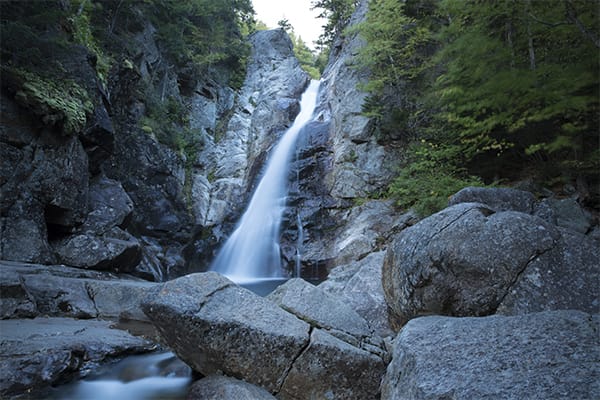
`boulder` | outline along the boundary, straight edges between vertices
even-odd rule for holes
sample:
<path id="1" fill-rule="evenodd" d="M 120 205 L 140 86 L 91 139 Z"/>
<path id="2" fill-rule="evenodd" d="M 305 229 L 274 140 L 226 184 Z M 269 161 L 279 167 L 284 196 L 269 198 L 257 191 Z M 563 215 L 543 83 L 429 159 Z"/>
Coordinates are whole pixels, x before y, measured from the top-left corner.
<path id="1" fill-rule="evenodd" d="M 600 349 L 598 345 L 598 333 L 600 318 L 579 311 L 563 310 L 515 316 L 493 316 L 477 318 L 457 318 L 434 316 L 413 319 L 401 330 L 394 342 L 393 357 L 382 384 L 382 400 L 421 399 L 433 400 L 438 399 L 557 399 L 561 398 L 584 399 L 598 398 L 600 394 Z"/>
<path id="2" fill-rule="evenodd" d="M 89 212 L 81 230 L 94 232 L 98 234 L 102 234 L 114 227 L 121 226 L 133 210 L 133 203 L 131 199 L 127 194 L 120 183 L 103 175 L 99 175 L 90 182 L 89 195 Z"/>
<path id="3" fill-rule="evenodd" d="M 509 188 L 495 188 L 473 187 L 466 187 L 450 197 L 448 205 L 451 206 L 462 203 L 480 203 L 484 204 L 496 212 L 503 211 L 517 211 L 525 213 L 532 213 L 534 210 L 536 199 L 532 193 L 527 191 Z"/>
<path id="4" fill-rule="evenodd" d="M 587 236 L 582 235 L 572 230 L 560 228 L 561 235 L 555 246 L 547 252 L 538 256 L 529 263 L 527 267 L 517 278 L 497 309 L 497 313 L 512 315 L 548 310 L 573 309 L 594 313 L 600 310 L 600 299 L 598 291 L 598 284 L 600 280 L 600 248 L 597 242 Z"/>
<path id="5" fill-rule="evenodd" d="M 548 198 L 541 201 L 536 207 L 534 214 L 545 220 L 558 226 L 569 229 L 582 234 L 587 234 L 593 224 L 593 218 L 589 212 L 582 208 L 580 204 L 573 198 L 560 199 L 552 198 Z"/>
<path id="6" fill-rule="evenodd" d="M 270 301 L 234 284 L 223 276 L 213 272 L 188 275 L 162 284 L 146 298 L 142 308 L 154 324 L 166 342 L 180 358 L 197 371 L 205 375 L 220 373 L 241 378 L 250 383 L 263 387 L 271 392 L 279 392 L 291 365 L 308 343 L 309 337 L 309 325 L 283 310 Z"/>
<path id="7" fill-rule="evenodd" d="M 58 383 L 63 383 L 71 379 L 83 377 L 100 363 L 112 361 L 127 354 L 149 351 L 155 347 L 153 343 L 120 330 L 111 328 L 111 323 L 107 321 L 89 320 L 76 320 L 68 318 L 36 318 L 24 320 L 20 319 L 0 321 L 0 330 L 2 337 L 0 344 L 0 369 L 2 377 L 0 381 L 0 395 L 9 397 L 46 388 Z"/>
<path id="8" fill-rule="evenodd" d="M 278 397 L 285 400 L 306 399 L 379 399 L 380 382 L 385 370 L 385 364 L 380 357 L 351 345 L 339 339 L 320 329 L 312 329 L 309 345 L 294 362 L 281 389 Z"/>
<path id="9" fill-rule="evenodd" d="M 382 286 L 382 267 L 386 251 L 380 251 L 372 253 L 360 260 L 335 267 L 330 273 L 327 279 L 318 286 L 325 292 L 339 297 L 368 322 L 369 326 L 373 329 L 375 334 L 382 338 L 394 335 L 390 322 L 390 317 Z"/>
<path id="10" fill-rule="evenodd" d="M 212 375 L 195 382 L 191 387 L 187 396 L 187 400 L 212 400 L 235 399 L 270 400 L 277 399 L 264 389 L 259 387 L 237 379 L 225 376 L 217 375 Z"/>
<path id="11" fill-rule="evenodd" d="M 302 320 L 307 322 L 312 326 L 323 330 L 343 341 L 357 347 L 362 347 L 381 355 L 384 351 L 376 346 L 381 342 L 372 337 L 372 331 L 367 322 L 342 299 L 328 294 L 319 287 L 299 278 L 293 278 L 274 290 L 267 298 L 275 303 L 285 310 L 293 314 Z"/>
<path id="12" fill-rule="evenodd" d="M 133 270 L 141 260 L 141 249 L 139 241 L 133 236 L 117 227 L 114 227 L 104 234 L 98 235 L 91 233 L 80 233 L 62 238 L 52 242 L 52 245 L 61 263 L 72 266 L 89 269 L 102 270 L 109 270 L 119 272 L 128 272 Z"/>
<path id="13" fill-rule="evenodd" d="M 549 293 L 548 287 L 536 292 L 536 296 L 529 299 L 523 298 L 510 304 L 507 298 L 505 312 L 511 313 L 519 310 L 548 310 L 556 308 L 579 308 L 583 311 L 597 308 L 596 292 L 593 286 L 597 281 L 596 265 L 598 258 L 598 249 L 581 234 L 577 240 L 569 239 L 558 228 L 535 216 L 513 211 L 495 212 L 483 204 L 475 203 L 460 203 L 439 212 L 400 233 L 388 249 L 383 268 L 383 283 L 386 300 L 394 314 L 403 322 L 416 316 L 426 314 L 438 314 L 458 316 L 480 316 L 494 313 L 522 275 L 536 277 L 534 269 L 545 270 L 544 285 L 553 287 L 552 292 L 565 290 L 569 293 L 554 303 L 543 295 Z M 575 280 L 562 278 L 573 272 L 573 262 L 579 263 L 576 268 L 584 273 Z M 528 301 L 537 302 L 528 306 L 522 304 Z M 577 294 L 583 296 L 582 300 L 577 300 Z M 540 283 L 534 280 L 533 285 Z"/>
<path id="14" fill-rule="evenodd" d="M 369 334 L 366 322 L 351 310 L 313 286 L 301 280 L 296 280 L 274 296 L 285 308 L 295 312 L 303 321 L 272 302 L 234 284 L 219 274 L 209 272 L 189 275 L 163 284 L 150 294 L 143 304 L 144 310 L 158 329 L 163 338 L 179 357 L 203 375 L 225 374 L 264 388 L 281 399 L 350 398 L 377 399 L 380 380 L 385 368 L 380 348 L 361 335 Z M 304 305 L 300 296 L 309 294 Z M 358 343 L 354 336 L 361 337 L 363 343 Z M 332 306 L 334 310 L 326 310 L 327 306 Z M 357 343 L 361 348 L 349 343 Z"/>

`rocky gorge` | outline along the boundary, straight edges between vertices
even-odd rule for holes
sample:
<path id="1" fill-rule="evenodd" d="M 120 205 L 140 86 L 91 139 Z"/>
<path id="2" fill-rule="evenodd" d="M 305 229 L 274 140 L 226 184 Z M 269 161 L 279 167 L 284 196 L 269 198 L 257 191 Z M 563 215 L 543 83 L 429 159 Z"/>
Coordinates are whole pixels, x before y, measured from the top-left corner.
<path id="1" fill-rule="evenodd" d="M 86 377 L 128 355 L 171 349 L 193 372 L 181 372 L 191 383 L 187 399 L 510 399 L 597 398 L 600 394 L 599 296 L 600 234 L 597 216 L 580 206 L 575 196 L 538 195 L 515 188 L 465 188 L 451 197 L 447 208 L 424 219 L 374 195 L 389 184 L 402 149 L 397 143 L 382 143 L 373 135 L 371 122 L 360 110 L 367 95 L 357 88 L 367 75 L 353 67 L 353 58 L 364 41 L 354 33 L 337 38 L 322 78 L 314 119 L 302 129 L 290 173 L 290 189 L 281 238 L 282 259 L 291 278 L 297 253 L 301 255 L 300 273 L 264 298 L 216 273 L 206 271 L 220 245 L 230 233 L 256 185 L 268 153 L 299 112 L 299 99 L 309 81 L 293 54 L 291 41 L 283 30 L 259 31 L 250 37 L 252 51 L 243 86 L 237 91 L 220 83 L 217 74 L 183 82 L 158 49 L 151 22 L 141 19 L 130 36 L 137 52 L 124 56 L 105 84 L 97 81 L 87 52 L 75 46 L 59 60 L 73 80 L 90 95 L 80 125 L 66 124 L 70 117 L 33 96 L 24 78 L 3 68 L 0 143 L 1 226 L 0 249 L 0 398 L 56 398 L 55 387 Z M 155 88 L 181 100 L 190 110 L 189 127 L 201 137 L 202 148 L 195 154 L 182 154 L 160 143 L 138 123 L 145 111 L 135 85 L 159 75 Z M 363 21 L 369 2 L 361 1 L 350 23 Z"/>

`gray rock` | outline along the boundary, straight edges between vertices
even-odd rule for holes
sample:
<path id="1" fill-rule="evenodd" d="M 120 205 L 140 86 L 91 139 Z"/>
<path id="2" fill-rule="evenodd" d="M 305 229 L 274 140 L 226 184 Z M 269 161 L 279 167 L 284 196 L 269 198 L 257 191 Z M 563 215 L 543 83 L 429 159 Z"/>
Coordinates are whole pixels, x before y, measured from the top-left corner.
<path id="1" fill-rule="evenodd" d="M 419 399 L 557 399 L 561 398 L 580 399 L 591 399 L 600 397 L 600 350 L 598 342 L 599 317 L 576 311 L 552 311 L 511 317 L 495 316 L 480 318 L 453 318 L 436 316 L 419 318 L 410 321 L 402 330 L 394 341 L 393 359 L 382 383 L 382 400 Z"/>
<path id="2" fill-rule="evenodd" d="M 437 314 L 461 316 L 479 316 L 493 313 L 517 278 L 533 260 L 556 246 L 560 233 L 555 227 L 536 217 L 526 214 L 511 211 L 495 213 L 484 205 L 476 203 L 461 203 L 441 211 L 402 231 L 388 249 L 383 268 L 383 285 L 387 303 L 401 322 L 422 314 Z"/>
<path id="3" fill-rule="evenodd" d="M 573 309 L 594 313 L 600 310 L 600 295 L 598 291 L 600 280 L 600 246 L 590 238 L 574 231 L 560 228 L 561 235 L 556 245 L 549 251 L 533 259 L 511 287 L 509 291 L 498 308 L 497 313 L 513 315 L 548 310 Z"/>
<path id="4" fill-rule="evenodd" d="M 118 272 L 125 272 L 132 271 L 141 259 L 141 250 L 139 241 L 128 233 L 115 226 L 103 235 L 97 235 L 89 233 L 81 233 L 54 241 L 52 245 L 56 252 L 61 263 L 82 268 L 101 270 L 110 270 Z"/>
<path id="5" fill-rule="evenodd" d="M 48 266 L 0 261 L 0 318 L 20 318 L 42 316 L 87 318 L 105 318 L 119 320 L 148 321 L 141 309 L 141 300 L 155 284 L 149 282 L 121 279 L 111 274 L 55 265 Z"/>
<path id="6" fill-rule="evenodd" d="M 332 270 L 327 279 L 317 286 L 326 292 L 338 296 L 367 321 L 377 336 L 384 337 L 394 335 L 390 322 L 388 308 L 383 291 L 382 280 L 382 266 L 386 251 L 380 251 L 371 254 L 358 261 L 336 267 Z"/>
<path id="7" fill-rule="evenodd" d="M 526 191 L 509 188 L 494 188 L 472 187 L 467 187 L 454 194 L 449 200 L 449 206 L 455 205 L 461 203 L 480 203 L 484 204 L 494 211 L 517 211 L 525 213 L 532 213 L 536 202 L 535 196 L 531 193 Z"/>
<path id="8" fill-rule="evenodd" d="M 341 299 L 330 295 L 320 288 L 311 284 L 300 278 L 293 278 L 274 290 L 267 298 L 275 303 L 285 310 L 295 315 L 312 326 L 325 330 L 330 334 L 357 347 L 361 347 L 362 343 L 368 340 L 372 333 L 368 323 Z"/>
<path id="9" fill-rule="evenodd" d="M 442 211 L 401 232 L 388 250 L 383 267 L 383 283 L 386 300 L 392 311 L 403 322 L 418 315 L 435 314 L 459 316 L 480 316 L 494 313 L 503 302 L 502 312 L 509 314 L 534 311 L 570 308 L 591 311 L 597 309 L 598 297 L 593 287 L 598 278 L 596 267 L 599 256 L 597 247 L 584 236 L 569 238 L 565 232 L 535 216 L 514 211 L 494 212 L 480 203 L 460 203 Z M 575 279 L 563 279 L 574 274 Z"/>
<path id="10" fill-rule="evenodd" d="M 122 225 L 126 218 L 130 215 L 133 210 L 133 202 L 124 190 L 121 184 L 114 180 L 107 178 L 103 175 L 99 175 L 90 182 L 89 195 L 89 211 L 82 229 L 84 231 L 91 231 L 98 234 L 102 234 L 114 227 Z"/>
<path id="11" fill-rule="evenodd" d="M 571 198 L 563 199 L 548 198 L 541 201 L 537 206 L 534 214 L 547 221 L 561 227 L 569 229 L 582 234 L 586 234 L 590 229 L 593 223 L 593 219 L 589 212 L 583 209 L 576 200 Z"/>
<path id="12" fill-rule="evenodd" d="M 152 350 L 155 345 L 141 338 L 135 337 L 124 331 L 111 328 L 111 323 L 107 321 L 89 320 L 84 321 L 65 318 L 38 318 L 23 320 L 0 320 L 0 330 L 2 337 L 0 344 L 0 369 L 2 377 L 0 381 L 0 396 L 14 396 L 48 387 L 52 384 L 87 375 L 95 367 L 100 363 L 110 361 L 123 355 Z"/>
<path id="13" fill-rule="evenodd" d="M 272 400 L 277 399 L 264 389 L 235 378 L 217 375 L 212 375 L 195 382 L 191 387 L 187 396 L 187 400 L 218 400 L 231 399 Z"/>
<path id="14" fill-rule="evenodd" d="M 380 357 L 350 345 L 319 329 L 314 329 L 311 334 L 310 344 L 295 361 L 289 372 L 278 397 L 285 400 L 294 399 L 379 399 L 379 388 L 381 379 L 385 371 L 385 365 Z"/>
<path id="15" fill-rule="evenodd" d="M 188 275 L 163 284 L 143 302 L 143 308 L 166 342 L 180 358 L 197 371 L 205 375 L 222 372 L 227 375 L 241 377 L 248 382 L 263 387 L 271 392 L 278 392 L 291 365 L 308 343 L 310 326 L 269 301 L 235 285 L 215 272 Z"/>

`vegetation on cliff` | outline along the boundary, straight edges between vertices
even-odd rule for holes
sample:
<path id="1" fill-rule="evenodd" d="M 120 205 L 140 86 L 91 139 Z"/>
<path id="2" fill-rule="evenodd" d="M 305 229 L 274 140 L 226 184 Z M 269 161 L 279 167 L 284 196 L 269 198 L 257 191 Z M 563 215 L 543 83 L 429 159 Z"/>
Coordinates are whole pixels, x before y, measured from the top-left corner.
<path id="1" fill-rule="evenodd" d="M 370 94 L 364 112 L 376 119 L 381 141 L 400 140 L 409 146 L 409 161 L 390 188 L 390 192 L 403 206 L 420 205 L 423 211 L 435 211 L 458 186 L 475 182 L 513 182 L 526 179 L 549 186 L 575 184 L 586 204 L 599 207 L 598 174 L 600 166 L 600 152 L 598 140 L 599 115 L 599 9 L 593 1 L 555 0 L 542 1 L 522 0 L 497 2 L 491 1 L 371 0 L 367 20 L 358 28 L 368 43 L 360 55 L 360 66 L 371 71 L 371 79 L 364 87 Z M 425 206 L 422 199 L 436 196 L 440 201 Z M 430 196 L 424 196 L 423 190 L 409 190 L 418 187 L 426 188 Z"/>

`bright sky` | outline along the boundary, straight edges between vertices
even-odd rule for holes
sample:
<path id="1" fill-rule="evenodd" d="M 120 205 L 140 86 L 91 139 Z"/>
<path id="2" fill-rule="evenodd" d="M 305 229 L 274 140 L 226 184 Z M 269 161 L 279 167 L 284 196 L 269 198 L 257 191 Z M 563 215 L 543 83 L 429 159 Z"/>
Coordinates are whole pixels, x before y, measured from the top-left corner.
<path id="1" fill-rule="evenodd" d="M 265 23 L 270 28 L 277 28 L 279 20 L 287 19 L 294 29 L 295 34 L 301 37 L 304 42 L 311 48 L 315 47 L 313 42 L 317 40 L 326 21 L 321 18 L 317 18 L 320 10 L 311 10 L 311 0 L 252 0 L 257 19 Z"/>

